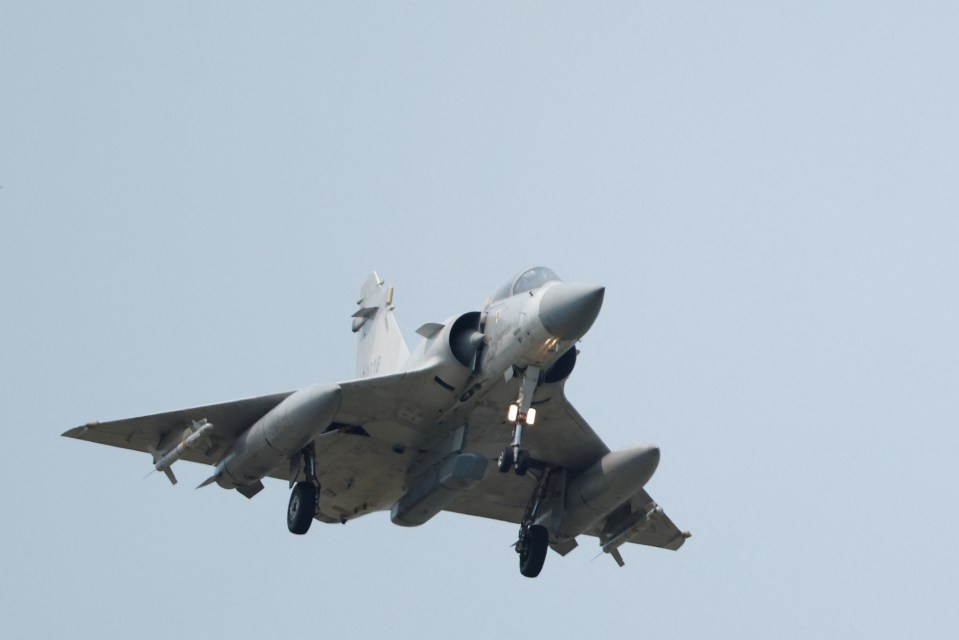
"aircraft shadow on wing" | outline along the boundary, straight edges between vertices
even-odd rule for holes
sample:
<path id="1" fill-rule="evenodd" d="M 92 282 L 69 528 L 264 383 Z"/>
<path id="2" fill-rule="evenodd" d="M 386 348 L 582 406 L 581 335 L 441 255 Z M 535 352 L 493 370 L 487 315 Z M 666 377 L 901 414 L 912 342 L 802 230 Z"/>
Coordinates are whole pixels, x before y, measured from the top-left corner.
<path id="1" fill-rule="evenodd" d="M 292 489 L 286 517 L 290 532 L 304 535 L 314 520 L 343 523 L 368 513 L 389 510 L 392 522 L 402 526 L 419 526 L 443 510 L 519 523 L 517 544 L 521 574 L 533 578 L 541 572 L 548 548 L 566 556 L 582 534 L 599 538 L 601 549 L 623 565 L 620 547 L 627 542 L 678 550 L 690 533 L 679 530 L 643 488 L 659 465 L 659 448 L 645 444 L 612 452 L 565 398 L 564 386 L 576 363 L 578 340 L 591 328 L 603 303 L 604 287 L 563 281 L 547 267 L 524 270 L 485 301 L 481 308 L 417 330 L 423 340 L 410 352 L 394 318 L 393 291 L 373 272 L 363 284 L 351 328 L 358 338 L 356 378 L 336 384 L 319 384 L 300 390 L 129 419 L 85 425 L 65 432 L 64 436 L 151 453 L 155 469 L 177 483 L 171 466 L 181 459 L 213 466 L 213 473 L 201 486 L 216 484 L 251 498 L 262 489 L 265 476 L 288 481 Z"/>

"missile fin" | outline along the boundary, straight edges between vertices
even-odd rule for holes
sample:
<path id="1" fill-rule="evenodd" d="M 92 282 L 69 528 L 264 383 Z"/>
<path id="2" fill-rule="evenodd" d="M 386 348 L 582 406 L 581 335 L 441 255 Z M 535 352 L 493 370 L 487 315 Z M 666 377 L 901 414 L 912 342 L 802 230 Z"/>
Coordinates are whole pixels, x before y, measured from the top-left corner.
<path id="1" fill-rule="evenodd" d="M 625 564 L 624 560 L 618 548 L 615 548 L 608 552 L 614 559 L 618 565 L 618 566 L 623 567 Z"/>
<path id="2" fill-rule="evenodd" d="M 243 485 L 235 487 L 238 492 L 250 500 L 265 487 L 261 481 L 257 481 L 256 483 L 248 485 Z"/>

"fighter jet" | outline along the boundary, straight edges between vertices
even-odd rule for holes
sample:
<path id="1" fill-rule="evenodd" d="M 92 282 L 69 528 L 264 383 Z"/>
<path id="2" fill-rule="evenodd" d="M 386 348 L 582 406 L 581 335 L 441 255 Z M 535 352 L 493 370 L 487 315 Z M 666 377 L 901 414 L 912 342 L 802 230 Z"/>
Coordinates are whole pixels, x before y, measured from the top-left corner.
<path id="1" fill-rule="evenodd" d="M 63 436 L 151 453 L 154 467 L 176 483 L 172 467 L 180 459 L 213 466 L 212 474 L 201 486 L 216 484 L 251 498 L 261 491 L 266 477 L 288 481 L 291 489 L 286 522 L 291 533 L 305 535 L 313 521 L 344 523 L 372 512 L 389 511 L 393 524 L 419 527 L 443 510 L 506 521 L 520 525 L 516 547 L 522 576 L 535 577 L 541 573 L 549 547 L 564 557 L 577 546 L 578 536 L 591 536 L 622 566 L 621 545 L 635 543 L 677 550 L 691 534 L 679 530 L 644 489 L 659 464 L 659 448 L 643 444 L 612 452 L 567 400 L 563 388 L 577 361 L 577 342 L 592 326 L 605 299 L 602 285 L 563 282 L 551 269 L 535 266 L 516 275 L 475 310 L 417 329 L 422 339 L 411 353 L 394 316 L 394 292 L 373 271 L 363 284 L 351 327 L 358 337 L 356 378 L 336 384 L 317 384 L 304 389 L 119 421 L 89 423 L 65 432 Z"/>

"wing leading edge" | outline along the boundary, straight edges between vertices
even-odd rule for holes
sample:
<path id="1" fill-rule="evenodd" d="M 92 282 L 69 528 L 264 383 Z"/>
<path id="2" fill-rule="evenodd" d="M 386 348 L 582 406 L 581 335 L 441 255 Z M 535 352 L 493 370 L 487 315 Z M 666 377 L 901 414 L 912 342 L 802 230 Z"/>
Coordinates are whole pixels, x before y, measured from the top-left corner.
<path id="1" fill-rule="evenodd" d="M 193 423 L 204 420 L 213 425 L 208 438 L 208 446 L 186 449 L 180 459 L 213 466 L 238 437 L 293 392 L 275 394 L 107 422 L 91 422 L 64 432 L 62 436 L 143 452 L 164 451 L 177 444 L 190 429 Z"/>

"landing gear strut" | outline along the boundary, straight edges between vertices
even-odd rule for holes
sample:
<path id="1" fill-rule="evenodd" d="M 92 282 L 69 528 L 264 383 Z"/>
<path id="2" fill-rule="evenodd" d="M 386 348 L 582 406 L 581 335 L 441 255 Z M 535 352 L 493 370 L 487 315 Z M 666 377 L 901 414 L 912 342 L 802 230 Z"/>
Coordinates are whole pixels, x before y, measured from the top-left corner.
<path id="1" fill-rule="evenodd" d="M 549 534 L 546 526 L 535 524 L 549 488 L 550 469 L 546 468 L 540 479 L 527 507 L 520 529 L 516 550 L 519 555 L 520 572 L 524 577 L 534 578 L 539 575 L 544 565 L 549 543 Z"/>
<path id="2" fill-rule="evenodd" d="M 316 476 L 315 465 L 315 448 L 311 442 L 301 453 L 303 466 L 307 481 L 296 482 L 291 493 L 287 514 L 288 529 L 291 533 L 302 535 L 308 532 L 318 508 L 319 482 Z"/>
<path id="3" fill-rule="evenodd" d="M 517 475 L 522 476 L 526 474 L 529 468 L 530 456 L 529 451 L 522 448 L 522 439 L 524 426 L 534 424 L 536 412 L 532 407 L 533 395 L 540 379 L 540 368 L 536 366 L 528 366 L 522 373 L 518 398 L 516 403 L 510 405 L 507 418 L 514 423 L 512 444 L 505 448 L 498 459 L 498 468 L 500 472 L 506 473 L 512 467 Z"/>

